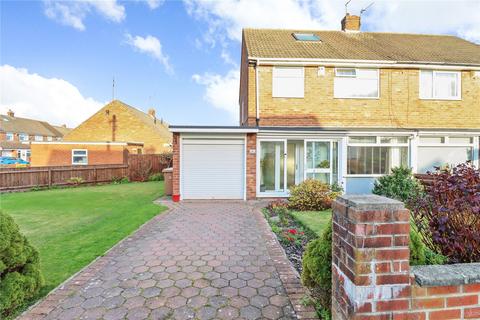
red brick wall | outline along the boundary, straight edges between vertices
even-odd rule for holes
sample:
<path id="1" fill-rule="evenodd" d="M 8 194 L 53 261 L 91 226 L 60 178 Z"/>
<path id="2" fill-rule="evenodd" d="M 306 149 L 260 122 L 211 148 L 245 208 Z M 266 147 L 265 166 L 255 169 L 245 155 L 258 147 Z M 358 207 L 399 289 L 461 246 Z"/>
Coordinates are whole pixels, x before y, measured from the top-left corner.
<path id="1" fill-rule="evenodd" d="M 246 150 L 247 154 L 246 173 L 246 195 L 248 200 L 256 199 L 256 158 L 257 156 L 256 151 L 256 147 L 257 139 L 256 141 L 257 133 L 248 133 L 247 136 L 247 143 Z M 251 153 L 250 150 L 255 150 L 255 153 Z"/>
<path id="2" fill-rule="evenodd" d="M 180 134 L 178 133 L 173 133 L 173 159 L 172 163 L 173 169 L 173 176 L 172 180 L 173 188 L 173 198 L 178 198 L 180 194 L 180 183 L 179 185 L 180 179 Z"/>
<path id="3" fill-rule="evenodd" d="M 332 313 L 334 319 L 439 319 L 480 319 L 480 306 L 479 302 L 480 284 L 475 284 L 452 286 L 438 286 L 422 287 L 418 285 L 410 271 L 409 254 L 409 212 L 398 203 L 379 203 L 387 198 L 376 197 L 377 203 L 366 204 L 351 196 L 344 196 L 333 204 L 333 233 L 332 276 L 333 280 Z"/>

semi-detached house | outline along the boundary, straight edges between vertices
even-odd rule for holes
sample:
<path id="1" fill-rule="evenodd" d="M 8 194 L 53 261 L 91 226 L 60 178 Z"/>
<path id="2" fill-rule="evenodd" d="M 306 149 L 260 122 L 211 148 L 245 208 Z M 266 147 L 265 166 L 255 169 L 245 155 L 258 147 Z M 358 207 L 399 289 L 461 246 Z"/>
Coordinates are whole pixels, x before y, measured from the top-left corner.
<path id="1" fill-rule="evenodd" d="M 369 193 L 377 178 L 390 172 L 391 168 L 400 166 L 411 167 L 415 173 L 424 173 L 436 166 L 453 165 L 471 160 L 478 168 L 479 162 L 480 111 L 480 46 L 454 36 L 371 32 L 360 32 L 360 17 L 348 15 L 342 20 L 342 31 L 243 29 L 239 102 L 240 125 L 233 127 L 186 126 L 172 126 L 174 154 L 174 199 L 252 199 L 264 197 L 287 197 L 291 186 L 309 178 L 341 185 L 347 193 Z"/>

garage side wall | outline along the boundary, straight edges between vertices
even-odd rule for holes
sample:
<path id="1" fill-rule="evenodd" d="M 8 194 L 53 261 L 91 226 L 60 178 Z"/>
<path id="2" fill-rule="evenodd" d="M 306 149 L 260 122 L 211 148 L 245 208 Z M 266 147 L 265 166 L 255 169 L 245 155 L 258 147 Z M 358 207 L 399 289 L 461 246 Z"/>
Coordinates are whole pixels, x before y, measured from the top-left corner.
<path id="1" fill-rule="evenodd" d="M 178 133 L 173 133 L 173 144 L 172 142 L 173 148 L 173 178 L 172 182 L 173 186 L 173 193 L 172 197 L 173 201 L 178 202 L 180 199 L 180 134 Z"/>
<path id="2" fill-rule="evenodd" d="M 246 196 L 247 200 L 252 200 L 256 199 L 256 159 L 257 155 L 256 153 L 257 135 L 258 134 L 254 133 L 247 134 L 246 157 Z"/>

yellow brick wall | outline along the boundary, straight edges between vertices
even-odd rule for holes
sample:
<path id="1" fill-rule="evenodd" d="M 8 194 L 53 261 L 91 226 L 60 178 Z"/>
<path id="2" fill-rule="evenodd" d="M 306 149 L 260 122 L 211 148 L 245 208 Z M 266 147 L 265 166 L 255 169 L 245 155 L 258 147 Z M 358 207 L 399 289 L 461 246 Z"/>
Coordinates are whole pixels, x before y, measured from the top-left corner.
<path id="1" fill-rule="evenodd" d="M 316 126 L 339 127 L 379 127 L 410 128 L 480 128 L 480 79 L 475 79 L 471 71 L 462 71 L 462 101 L 426 100 L 419 100 L 419 69 L 380 69 L 380 99 L 333 99 L 334 68 L 327 68 L 324 76 L 317 76 L 318 67 L 305 67 L 305 98 L 272 98 L 272 66 L 259 66 L 260 88 L 260 126 Z M 249 78 L 248 86 L 249 92 L 249 125 L 255 125 L 255 68 L 251 65 L 248 70 Z"/>
<path id="2" fill-rule="evenodd" d="M 144 142 L 143 152 L 149 154 L 162 152 L 171 150 L 171 148 L 163 145 L 167 143 L 170 144 L 172 140 L 171 133 L 167 131 L 160 133 L 150 126 L 146 124 L 120 103 L 114 101 L 103 108 L 64 137 L 64 141 L 112 141 L 135 142 Z M 105 112 L 109 110 L 108 114 Z"/>

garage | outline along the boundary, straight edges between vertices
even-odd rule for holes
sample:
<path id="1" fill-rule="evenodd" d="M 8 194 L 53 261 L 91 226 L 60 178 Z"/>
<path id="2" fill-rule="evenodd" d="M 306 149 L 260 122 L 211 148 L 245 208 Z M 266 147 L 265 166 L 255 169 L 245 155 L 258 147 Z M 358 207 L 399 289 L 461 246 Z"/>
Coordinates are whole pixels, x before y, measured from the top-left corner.
<path id="1" fill-rule="evenodd" d="M 181 139 L 180 176 L 180 184 L 181 194 L 183 199 L 245 199 L 245 136 L 238 136 L 234 138 L 222 138 L 218 137 L 206 139 L 205 138 L 185 137 Z"/>

